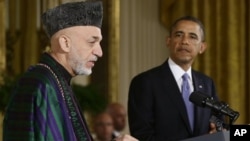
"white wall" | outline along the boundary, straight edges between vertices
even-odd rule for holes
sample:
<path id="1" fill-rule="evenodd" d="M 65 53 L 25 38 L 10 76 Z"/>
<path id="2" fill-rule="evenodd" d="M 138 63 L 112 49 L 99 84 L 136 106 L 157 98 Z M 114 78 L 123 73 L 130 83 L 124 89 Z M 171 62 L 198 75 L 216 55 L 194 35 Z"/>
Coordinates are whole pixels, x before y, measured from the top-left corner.
<path id="1" fill-rule="evenodd" d="M 164 62 L 168 55 L 168 52 L 165 44 L 167 33 L 166 29 L 160 24 L 159 17 L 159 11 L 158 0 L 120 0 L 121 7 L 120 12 L 121 13 L 120 18 L 121 29 L 120 30 L 120 65 L 119 76 L 120 92 L 118 97 L 119 101 L 127 108 L 127 102 L 129 85 L 132 77 L 141 72 L 161 64 Z M 128 128 L 124 131 L 128 133 Z"/>

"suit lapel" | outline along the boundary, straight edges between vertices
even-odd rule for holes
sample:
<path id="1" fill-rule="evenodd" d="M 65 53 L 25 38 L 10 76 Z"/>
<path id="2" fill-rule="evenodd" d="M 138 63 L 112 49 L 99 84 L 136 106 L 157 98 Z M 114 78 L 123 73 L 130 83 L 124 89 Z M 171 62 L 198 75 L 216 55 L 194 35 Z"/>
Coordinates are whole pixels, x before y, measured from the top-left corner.
<path id="1" fill-rule="evenodd" d="M 199 91 L 204 92 L 205 85 L 202 79 L 198 77 L 195 71 L 192 71 L 192 74 L 194 86 L 194 91 Z"/>
<path id="2" fill-rule="evenodd" d="M 167 60 L 162 66 L 163 70 L 162 72 L 163 74 L 161 75 L 165 77 L 161 80 L 163 80 L 164 90 L 165 91 L 168 93 L 168 97 L 173 101 L 173 107 L 177 107 L 177 109 L 179 112 L 186 126 L 188 131 L 192 134 L 191 127 L 190 128 L 189 123 L 187 113 L 183 99 L 181 95 L 181 93 L 179 89 L 176 81 L 174 77 L 172 72 L 171 71 Z"/>
<path id="3" fill-rule="evenodd" d="M 205 114 L 204 108 L 200 107 L 199 107 L 195 105 L 195 122 L 194 133 L 195 135 L 197 130 L 195 129 L 199 129 L 199 128 L 203 123 L 201 122 L 203 122 L 201 117 Z M 194 86 L 194 91 L 206 92 L 205 91 L 205 85 L 203 80 L 199 77 L 198 77 L 196 72 L 194 71 L 192 71 L 192 74 Z"/>

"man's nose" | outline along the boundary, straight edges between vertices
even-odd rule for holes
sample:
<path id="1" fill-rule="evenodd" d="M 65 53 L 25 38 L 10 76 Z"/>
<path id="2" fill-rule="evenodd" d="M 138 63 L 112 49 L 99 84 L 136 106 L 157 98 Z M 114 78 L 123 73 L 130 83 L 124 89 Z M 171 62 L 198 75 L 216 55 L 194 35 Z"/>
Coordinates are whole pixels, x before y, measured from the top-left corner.
<path id="1" fill-rule="evenodd" d="M 183 36 L 181 42 L 183 44 L 188 44 L 189 42 L 189 40 L 187 36 Z"/>
<path id="2" fill-rule="evenodd" d="M 93 52 L 96 56 L 101 57 L 102 57 L 103 53 L 102 49 L 100 45 L 98 45 L 94 50 Z"/>

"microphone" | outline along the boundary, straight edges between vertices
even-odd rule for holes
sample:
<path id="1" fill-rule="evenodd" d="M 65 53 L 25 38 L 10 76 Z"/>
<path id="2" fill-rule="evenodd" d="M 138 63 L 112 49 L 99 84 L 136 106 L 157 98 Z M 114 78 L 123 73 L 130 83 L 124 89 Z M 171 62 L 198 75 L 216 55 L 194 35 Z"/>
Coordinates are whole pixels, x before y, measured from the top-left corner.
<path id="1" fill-rule="evenodd" d="M 219 102 L 214 100 L 213 97 L 209 97 L 209 96 L 201 92 L 197 91 L 194 92 L 190 94 L 189 100 L 196 105 L 202 107 L 206 107 L 210 108 L 214 111 L 218 113 L 220 113 L 226 115 L 230 117 L 232 124 L 239 116 L 239 112 L 232 110 L 229 106 L 229 105 L 224 102 Z"/>

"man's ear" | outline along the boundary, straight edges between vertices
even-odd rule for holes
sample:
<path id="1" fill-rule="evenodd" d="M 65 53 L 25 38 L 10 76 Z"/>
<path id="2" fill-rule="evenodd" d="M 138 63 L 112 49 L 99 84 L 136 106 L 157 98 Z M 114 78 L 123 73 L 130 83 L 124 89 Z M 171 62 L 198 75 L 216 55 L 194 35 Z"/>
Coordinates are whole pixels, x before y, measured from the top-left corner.
<path id="1" fill-rule="evenodd" d="M 66 35 L 62 35 L 57 39 L 59 40 L 59 44 L 62 51 L 67 52 L 69 52 L 71 47 L 71 42 L 70 37 L 69 39 Z"/>
<path id="2" fill-rule="evenodd" d="M 207 46 L 206 42 L 203 42 L 200 47 L 199 54 L 200 54 L 204 53 L 207 47 Z"/>

